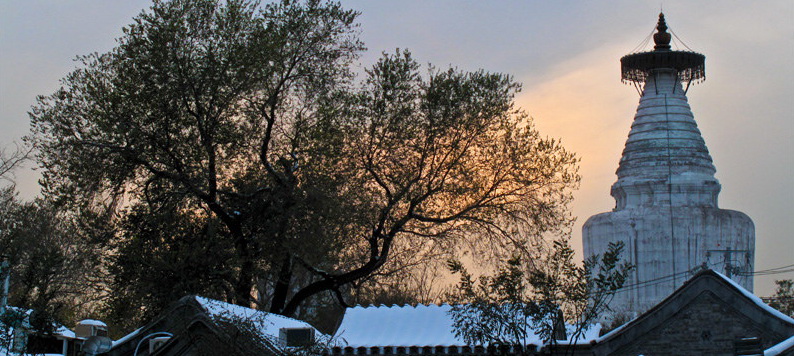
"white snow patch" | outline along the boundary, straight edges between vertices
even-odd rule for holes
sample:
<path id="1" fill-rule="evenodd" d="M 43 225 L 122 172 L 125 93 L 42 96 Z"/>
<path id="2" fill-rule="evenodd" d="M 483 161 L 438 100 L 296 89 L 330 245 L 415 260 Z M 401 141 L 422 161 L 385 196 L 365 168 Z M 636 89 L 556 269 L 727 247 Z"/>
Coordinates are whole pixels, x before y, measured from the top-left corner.
<path id="1" fill-rule="evenodd" d="M 617 333 L 621 330 L 625 328 L 626 326 L 638 318 L 636 317 L 632 319 L 619 326 L 607 333 L 599 337 L 592 339 L 594 342 L 599 343 Z M 641 356 L 643 355 L 639 355 L 637 356 Z"/>
<path id="2" fill-rule="evenodd" d="M 442 346 L 465 345 L 464 340 L 455 336 L 451 318 L 448 313 L 453 308 L 448 305 L 419 305 L 415 307 L 407 306 L 378 306 L 366 307 L 358 306 L 346 309 L 343 321 L 335 335 L 351 347 L 371 346 Z"/>
<path id="3" fill-rule="evenodd" d="M 452 306 L 448 305 L 419 305 L 415 306 L 373 306 L 367 307 L 357 306 L 346 310 L 343 320 L 335 336 L 343 343 L 351 347 L 366 347 L 381 346 L 406 347 L 415 346 L 419 347 L 430 346 L 466 346 L 465 340 L 456 336 L 451 314 Z M 583 336 L 576 340 L 576 344 L 588 343 L 599 335 L 601 324 L 597 324 L 587 330 Z M 531 332 L 525 343 L 543 346 L 543 341 L 535 334 Z M 574 326 L 568 325 L 568 336 L 574 331 Z M 558 344 L 570 344 L 572 341 L 557 341 Z"/>
<path id="4" fill-rule="evenodd" d="M 315 329 L 312 325 L 306 322 L 275 314 L 223 302 L 202 297 L 196 297 L 196 299 L 209 314 L 214 317 L 236 319 L 253 322 L 262 335 L 277 339 L 281 328 L 310 328 Z M 327 341 L 330 337 L 315 330 L 315 339 L 321 341 Z"/>
<path id="5" fill-rule="evenodd" d="M 140 332 L 143 327 L 141 327 L 128 334 L 121 338 L 117 340 L 113 341 L 113 347 L 114 347 L 119 344 L 121 344 L 136 336 Z"/>
<path id="6" fill-rule="evenodd" d="M 261 335 L 275 341 L 279 336 L 279 332 L 281 328 L 310 328 L 314 329 L 312 325 L 308 323 L 279 315 L 227 303 L 198 296 L 194 298 L 207 312 L 213 318 L 227 319 L 232 321 L 239 320 L 253 323 L 257 328 Z M 138 335 L 144 327 L 140 328 L 113 342 L 114 347 L 124 343 Z M 330 337 L 315 330 L 315 339 L 322 342 L 330 339 Z"/>
<path id="7" fill-rule="evenodd" d="M 64 326 L 60 326 L 54 333 L 63 337 L 72 339 L 76 338 L 76 336 L 74 332 Z"/>
<path id="8" fill-rule="evenodd" d="M 781 355 L 785 351 L 790 348 L 794 347 L 794 336 L 791 337 L 764 351 L 764 356 L 776 356 Z"/>
<path id="9" fill-rule="evenodd" d="M 101 321 L 92 319 L 86 319 L 78 322 L 78 324 L 86 325 L 90 326 L 107 327 L 107 324 Z"/>
<path id="10" fill-rule="evenodd" d="M 784 321 L 794 324 L 794 319 L 773 308 L 766 304 L 758 297 L 753 294 L 731 279 L 719 272 L 712 270 L 713 271 L 724 280 L 732 285 L 746 297 L 761 308 Z M 637 319 L 636 317 L 629 321 L 607 333 L 594 339 L 595 343 L 599 343 L 615 334 L 619 332 L 630 323 Z M 794 343 L 794 340 L 790 339 L 786 341 L 793 340 L 790 342 Z"/>
<path id="11" fill-rule="evenodd" d="M 574 340 L 570 340 L 570 339 L 575 331 L 575 325 L 566 325 L 567 333 L 569 340 L 556 340 L 557 344 L 564 345 L 576 344 L 577 345 L 588 344 L 592 341 L 598 339 L 602 326 L 600 323 L 596 323 L 587 329 L 583 331 L 582 335 L 581 335 Z"/>
<path id="12" fill-rule="evenodd" d="M 714 272 L 732 285 L 758 306 L 782 320 L 791 324 L 794 324 L 794 319 L 788 316 L 764 303 L 761 299 L 745 289 L 736 282 L 724 275 L 716 271 Z"/>

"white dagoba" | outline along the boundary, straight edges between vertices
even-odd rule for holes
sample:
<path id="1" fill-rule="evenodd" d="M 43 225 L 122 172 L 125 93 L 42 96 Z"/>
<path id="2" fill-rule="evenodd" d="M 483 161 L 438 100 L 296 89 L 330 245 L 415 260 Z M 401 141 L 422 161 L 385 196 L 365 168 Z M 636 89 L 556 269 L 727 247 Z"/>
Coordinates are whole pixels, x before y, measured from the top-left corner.
<path id="1" fill-rule="evenodd" d="M 610 242 L 624 241 L 623 259 L 636 266 L 624 288 L 618 292 L 610 305 L 615 312 L 628 314 L 641 313 L 665 298 L 696 272 L 704 268 L 710 268 L 727 275 L 746 289 L 752 291 L 755 241 L 753 221 L 746 215 L 738 211 L 719 209 L 717 202 L 721 186 L 714 176 L 715 168 L 688 103 L 684 86 L 705 79 L 704 68 L 705 57 L 699 53 L 670 50 L 670 36 L 661 13 L 654 38 L 656 45 L 654 51 L 631 54 L 621 58 L 623 81 L 644 85 L 640 102 L 617 171 L 618 178 L 611 188 L 611 194 L 616 200 L 615 210 L 590 217 L 583 226 L 583 241 L 585 256 L 604 253 Z"/>

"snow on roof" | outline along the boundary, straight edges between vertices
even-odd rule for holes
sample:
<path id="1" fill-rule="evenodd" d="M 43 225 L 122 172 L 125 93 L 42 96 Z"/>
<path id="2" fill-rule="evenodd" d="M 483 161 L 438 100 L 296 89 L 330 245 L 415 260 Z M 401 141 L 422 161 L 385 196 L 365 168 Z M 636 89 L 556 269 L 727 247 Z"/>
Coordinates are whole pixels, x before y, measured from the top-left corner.
<path id="1" fill-rule="evenodd" d="M 76 338 L 76 334 L 71 330 L 66 327 L 61 325 L 54 332 L 55 335 L 58 335 L 62 336 L 66 338 Z"/>
<path id="2" fill-rule="evenodd" d="M 591 340 L 595 342 L 596 343 L 600 343 L 604 340 L 605 340 L 609 338 L 614 334 L 616 334 L 629 325 L 629 324 L 638 319 L 639 316 L 635 316 L 635 317 L 619 326 L 599 337 L 596 337 Z M 642 355 L 637 355 L 640 356 L 644 356 Z"/>
<path id="3" fill-rule="evenodd" d="M 736 282 L 730 278 L 714 270 L 715 273 L 733 286 L 743 294 L 750 300 L 757 305 L 766 311 L 780 319 L 791 324 L 794 324 L 794 319 L 781 312 L 776 309 L 771 307 L 762 301 L 761 299 L 745 289 Z"/>
<path id="4" fill-rule="evenodd" d="M 211 317 L 215 318 L 228 319 L 232 321 L 238 320 L 250 322 L 259 329 L 260 334 L 270 339 L 278 339 L 281 328 L 310 328 L 314 329 L 312 325 L 302 321 L 263 311 L 257 310 L 202 297 L 196 296 L 195 299 L 200 305 Z M 113 342 L 114 347 L 124 343 L 138 335 L 144 327 L 141 327 L 119 339 Z M 315 339 L 321 341 L 329 341 L 330 337 L 315 330 Z"/>
<path id="5" fill-rule="evenodd" d="M 780 355 L 785 351 L 787 351 L 794 347 L 794 336 L 793 336 L 769 348 L 764 351 L 764 356 L 776 356 Z"/>
<path id="6" fill-rule="evenodd" d="M 107 324 L 101 321 L 92 319 L 86 319 L 78 322 L 78 324 L 92 326 L 105 327 L 106 329 L 107 325 Z"/>
<path id="7" fill-rule="evenodd" d="M 346 310 L 343 320 L 335 336 L 341 342 L 351 347 L 396 346 L 420 346 L 462 346 L 467 345 L 462 338 L 456 336 L 451 314 L 452 306 L 448 305 L 420 305 L 413 306 L 357 306 Z M 586 331 L 584 336 L 576 340 L 577 344 L 586 343 L 598 336 L 601 326 L 597 324 Z M 542 340 L 532 332 L 526 344 L 543 345 Z M 570 341 L 563 341 L 558 343 L 570 343 Z"/>
<path id="8" fill-rule="evenodd" d="M 6 310 L 16 313 L 21 317 L 23 316 L 25 317 L 21 320 L 23 329 L 25 328 L 29 328 L 30 326 L 28 317 L 30 316 L 33 310 L 11 306 L 6 306 Z M 53 324 L 56 328 L 53 333 L 56 336 L 60 336 L 66 338 L 75 338 L 76 336 L 74 332 L 65 326 L 59 323 L 55 322 Z"/>
<path id="9" fill-rule="evenodd" d="M 121 338 L 117 340 L 113 341 L 113 348 L 117 345 L 125 343 L 125 342 L 134 337 L 144 328 L 142 327 L 141 327 L 128 334 Z"/>
<path id="10" fill-rule="evenodd" d="M 725 281 L 731 285 L 756 305 L 778 318 L 789 323 L 794 324 L 794 319 L 771 307 L 765 303 L 758 297 L 753 294 L 731 279 L 721 273 L 714 270 L 710 270 Z M 620 331 L 639 318 L 637 315 L 636 317 L 600 337 L 594 338 L 595 343 L 599 343 L 609 338 L 613 335 L 619 333 Z M 792 342 L 788 347 L 794 346 L 794 337 L 789 339 L 778 345 L 780 345 L 786 342 Z M 766 352 L 764 356 L 768 356 Z M 773 349 L 778 347 L 776 345 Z"/>
<path id="11" fill-rule="evenodd" d="M 32 309 L 27 309 L 10 306 L 7 306 L 7 310 L 15 312 L 24 317 L 22 321 L 22 328 L 24 329 L 30 326 L 28 318 L 32 312 Z M 57 323 L 55 323 L 56 328 L 53 333 L 54 336 L 69 339 L 74 339 L 75 335 L 73 331 L 66 327 Z M 0 356 L 16 356 L 20 353 L 7 350 L 9 345 L 0 345 Z M 62 354 L 58 353 L 51 354 L 41 354 L 41 356 L 63 356 Z M 0 326 L 5 327 L 5 325 L 0 321 Z"/>
<path id="12" fill-rule="evenodd" d="M 258 328 L 261 334 L 267 336 L 275 338 L 279 338 L 279 332 L 281 328 L 310 328 L 314 329 L 312 325 L 306 322 L 275 314 L 236 305 L 198 296 L 194 298 L 211 316 L 216 317 L 250 321 Z M 318 340 L 329 340 L 328 336 L 315 330 L 315 338 Z"/>
<path id="13" fill-rule="evenodd" d="M 569 340 L 559 340 L 555 341 L 559 344 L 564 345 L 576 344 L 577 345 L 588 344 L 599 337 L 599 335 L 603 326 L 599 322 L 582 331 L 584 332 L 574 340 L 570 340 L 573 335 L 572 334 L 575 330 L 575 325 L 566 324 L 567 334 L 568 334 Z"/>
<path id="14" fill-rule="evenodd" d="M 350 346 L 356 347 L 365 346 L 442 346 L 465 345 L 463 339 L 455 336 L 451 318 L 448 314 L 452 307 L 448 305 L 418 305 L 414 306 L 373 306 L 367 307 L 357 306 L 346 310 L 343 320 L 336 333 L 336 337 Z"/>

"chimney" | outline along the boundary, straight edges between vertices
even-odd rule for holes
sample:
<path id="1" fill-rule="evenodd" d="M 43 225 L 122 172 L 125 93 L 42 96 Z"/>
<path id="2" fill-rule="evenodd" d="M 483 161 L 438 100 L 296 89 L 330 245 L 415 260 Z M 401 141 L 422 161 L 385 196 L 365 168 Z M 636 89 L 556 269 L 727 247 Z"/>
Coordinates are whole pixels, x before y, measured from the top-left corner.
<path id="1" fill-rule="evenodd" d="M 279 336 L 280 342 L 282 346 L 292 347 L 308 346 L 314 344 L 314 338 L 315 334 L 313 328 L 281 328 L 279 332 Z"/>

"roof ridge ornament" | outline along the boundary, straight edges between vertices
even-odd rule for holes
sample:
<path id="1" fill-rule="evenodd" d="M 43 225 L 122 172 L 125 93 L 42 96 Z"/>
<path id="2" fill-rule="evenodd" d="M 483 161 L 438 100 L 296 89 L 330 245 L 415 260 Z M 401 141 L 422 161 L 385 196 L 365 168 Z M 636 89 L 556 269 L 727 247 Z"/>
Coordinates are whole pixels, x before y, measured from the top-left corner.
<path id="1" fill-rule="evenodd" d="M 667 32 L 668 28 L 665 21 L 664 14 L 660 12 L 658 22 L 656 27 L 657 31 L 653 36 L 655 44 L 654 50 L 659 51 L 669 51 L 671 48 L 670 44 L 671 40 L 671 34 Z"/>

